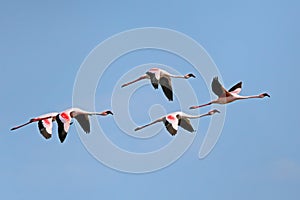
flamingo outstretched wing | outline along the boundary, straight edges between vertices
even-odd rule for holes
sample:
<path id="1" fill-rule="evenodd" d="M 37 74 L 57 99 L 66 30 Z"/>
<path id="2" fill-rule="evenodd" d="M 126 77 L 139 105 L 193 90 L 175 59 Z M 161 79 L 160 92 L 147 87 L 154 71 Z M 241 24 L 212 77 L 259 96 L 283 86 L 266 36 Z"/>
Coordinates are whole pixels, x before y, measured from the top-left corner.
<path id="1" fill-rule="evenodd" d="M 63 112 L 63 113 L 60 114 L 56 116 L 56 120 L 58 125 L 58 132 L 59 138 L 61 142 L 62 143 L 63 143 L 67 135 L 70 125 L 70 119 L 67 115 L 67 114 Z"/>
<path id="2" fill-rule="evenodd" d="M 145 75 L 148 75 L 150 79 L 150 81 L 152 85 L 154 88 L 154 89 L 158 89 L 158 86 L 159 82 L 156 76 L 156 74 L 150 71 L 149 71 L 145 73 L 147 74 Z"/>
<path id="3" fill-rule="evenodd" d="M 169 101 L 173 101 L 173 96 L 172 87 L 171 78 L 169 77 L 161 77 L 159 82 L 162 88 L 165 95 L 168 99 Z"/>
<path id="4" fill-rule="evenodd" d="M 79 114 L 75 116 L 75 118 L 78 122 L 82 128 L 85 132 L 86 133 L 90 133 L 90 125 L 89 118 L 87 114 Z"/>
<path id="5" fill-rule="evenodd" d="M 242 86 L 242 82 L 240 82 L 236 84 L 228 90 L 228 92 L 238 94 L 241 92 Z"/>
<path id="6" fill-rule="evenodd" d="M 47 139 L 51 138 L 52 134 L 52 128 L 53 126 L 52 119 L 46 119 L 38 121 L 38 127 L 41 134 L 45 139 Z"/>
<path id="7" fill-rule="evenodd" d="M 178 124 L 179 122 L 177 117 L 172 114 L 168 115 L 164 118 L 164 123 L 166 128 L 171 135 L 174 136 L 177 134 L 178 128 Z"/>
<path id="8" fill-rule="evenodd" d="M 179 126 L 180 126 L 186 130 L 190 132 L 194 132 L 195 131 L 192 126 L 189 119 L 184 117 L 182 117 L 179 121 Z"/>
<path id="9" fill-rule="evenodd" d="M 220 82 L 219 83 L 218 77 L 215 77 L 212 82 L 211 86 L 213 91 L 219 98 L 222 97 L 227 97 L 232 95 L 224 88 Z"/>

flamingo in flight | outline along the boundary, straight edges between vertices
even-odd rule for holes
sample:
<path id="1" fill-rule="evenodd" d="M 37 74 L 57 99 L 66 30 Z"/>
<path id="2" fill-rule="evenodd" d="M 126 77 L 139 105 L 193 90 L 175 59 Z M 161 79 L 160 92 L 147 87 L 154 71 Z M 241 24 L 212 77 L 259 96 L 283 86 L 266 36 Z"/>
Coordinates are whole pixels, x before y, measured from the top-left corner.
<path id="1" fill-rule="evenodd" d="M 30 119 L 29 122 L 26 123 L 19 126 L 14 127 L 10 130 L 15 130 L 22 127 L 27 125 L 33 122 L 38 122 L 38 127 L 40 131 L 41 134 L 47 139 L 51 138 L 52 133 L 53 121 L 56 121 L 58 125 L 58 133 L 61 143 L 63 143 L 65 139 L 70 126 L 72 124 L 71 119 L 74 118 L 78 121 L 83 130 L 87 133 L 91 132 L 90 131 L 90 128 L 89 115 L 100 115 L 105 116 L 110 114 L 113 115 L 113 113 L 109 110 L 101 112 L 89 112 L 82 110 L 78 108 L 71 108 L 59 113 L 51 113 L 47 114 L 34 118 Z"/>
<path id="2" fill-rule="evenodd" d="M 218 77 L 215 77 L 212 82 L 211 86 L 213 91 L 218 97 L 218 98 L 206 104 L 195 106 L 191 106 L 190 109 L 195 109 L 213 104 L 225 104 L 230 103 L 234 101 L 239 100 L 254 98 L 260 98 L 269 97 L 271 96 L 267 93 L 263 93 L 258 95 L 246 96 L 240 96 L 239 93 L 241 92 L 242 86 L 242 82 L 240 82 L 235 85 L 227 91 L 218 80 Z"/>
<path id="3" fill-rule="evenodd" d="M 58 133 L 60 141 L 63 143 L 67 135 L 69 128 L 71 124 L 71 119 L 74 118 L 78 121 L 81 127 L 84 131 L 86 133 L 90 133 L 90 127 L 89 116 L 92 115 L 99 115 L 106 116 L 110 114 L 112 115 L 114 114 L 110 111 L 109 110 L 101 112 L 90 112 L 82 110 L 78 108 L 70 108 L 60 113 L 56 116 L 56 120 L 58 125 Z"/>
<path id="4" fill-rule="evenodd" d="M 53 123 L 52 122 L 56 120 L 56 116 L 60 113 L 52 112 L 54 113 L 50 113 L 46 114 L 30 119 L 27 123 L 11 128 L 11 130 L 15 130 L 27 125 L 34 122 L 38 122 L 38 127 L 41 134 L 46 139 L 47 139 L 51 138 L 52 132 Z"/>
<path id="5" fill-rule="evenodd" d="M 173 92 L 172 87 L 171 78 L 182 78 L 187 79 L 192 77 L 195 78 L 195 75 L 190 73 L 183 76 L 181 75 L 175 75 L 171 74 L 164 70 L 157 68 L 152 68 L 145 73 L 145 74 L 134 80 L 130 82 L 124 84 L 120 87 L 124 87 L 141 80 L 146 79 L 150 79 L 152 86 L 156 89 L 158 89 L 158 85 L 161 85 L 163 91 L 165 95 L 168 99 L 169 101 L 173 101 Z"/>
<path id="6" fill-rule="evenodd" d="M 143 126 L 139 127 L 138 127 L 134 130 L 136 131 L 140 130 L 146 127 L 154 124 L 159 122 L 163 122 L 168 132 L 173 136 L 175 136 L 177 132 L 178 128 L 178 126 L 180 126 L 186 130 L 190 132 L 194 132 L 195 131 L 191 124 L 189 119 L 202 118 L 200 117 L 208 116 L 212 115 L 216 113 L 220 113 L 218 110 L 214 109 L 205 114 L 197 115 L 189 115 L 185 113 L 181 112 L 177 112 L 171 113 L 152 122 Z"/>

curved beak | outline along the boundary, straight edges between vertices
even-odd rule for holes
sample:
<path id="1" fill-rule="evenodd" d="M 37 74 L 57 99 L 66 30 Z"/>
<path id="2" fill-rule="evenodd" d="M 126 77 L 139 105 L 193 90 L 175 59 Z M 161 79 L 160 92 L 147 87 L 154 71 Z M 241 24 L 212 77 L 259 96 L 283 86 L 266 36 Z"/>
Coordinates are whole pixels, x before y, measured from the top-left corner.
<path id="1" fill-rule="evenodd" d="M 190 77 L 196 78 L 197 77 L 193 74 L 189 74 Z"/>
<path id="2" fill-rule="evenodd" d="M 113 115 L 113 113 L 109 110 L 104 112 L 106 113 L 106 115 L 110 114 Z"/>

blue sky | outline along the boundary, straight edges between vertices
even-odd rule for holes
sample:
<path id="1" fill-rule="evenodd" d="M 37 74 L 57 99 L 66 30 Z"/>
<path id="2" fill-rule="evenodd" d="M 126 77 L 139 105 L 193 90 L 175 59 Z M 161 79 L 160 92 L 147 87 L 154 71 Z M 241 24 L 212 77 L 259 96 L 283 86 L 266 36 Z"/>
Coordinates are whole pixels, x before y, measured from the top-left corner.
<path id="1" fill-rule="evenodd" d="M 49 2 L 33 1 L 2 1 L 0 8 L 0 77 L 1 104 L 0 147 L 0 199 L 60 199 L 65 198 L 80 199 L 88 197 L 92 199 L 212 199 L 299 199 L 300 171 L 300 162 L 299 149 L 300 144 L 298 106 L 299 95 L 298 91 L 300 31 L 299 24 L 299 2 L 295 1 L 185 1 L 163 2 L 159 1 L 143 2 L 139 1 L 115 2 L 53 1 Z M 74 127 L 71 128 L 65 143 L 60 145 L 56 134 L 47 142 L 39 134 L 35 124 L 10 133 L 10 128 L 40 114 L 52 111 L 59 111 L 71 106 L 73 85 L 81 63 L 94 47 L 109 37 L 122 31 L 149 26 L 161 27 L 177 30 L 191 37 L 204 47 L 217 65 L 222 75 L 225 87 L 229 87 L 241 80 L 243 81 L 243 95 L 254 94 L 267 91 L 271 94 L 271 99 L 241 101 L 227 106 L 226 122 L 220 139 L 210 155 L 202 160 L 198 159 L 199 145 L 204 136 L 209 119 L 203 119 L 194 142 L 188 151 L 172 165 L 162 170 L 146 174 L 129 174 L 116 171 L 103 165 L 95 159 L 85 150 Z M 177 71 L 184 73 L 192 68 L 185 68 L 178 66 L 176 58 L 163 56 L 158 52 L 143 52 L 134 56 L 121 58 L 106 74 L 107 87 L 100 83 L 96 96 L 98 110 L 103 110 L 111 107 L 111 85 L 116 81 L 108 76 L 120 76 L 131 69 L 132 65 L 154 62 L 169 65 L 174 64 Z M 104 130 L 112 130 L 111 139 L 115 142 L 126 147 L 127 143 L 122 143 L 122 134 L 116 126 L 112 118 L 98 118 Z M 200 102 L 209 102 L 209 93 L 200 77 L 193 81 Z M 130 108 L 138 124 L 146 123 L 150 118 L 141 113 L 140 107 L 130 104 Z M 146 86 L 136 93 L 135 99 L 143 90 L 158 93 L 146 104 L 165 102 L 161 93 L 152 91 L 151 86 Z M 162 131 L 159 136 L 163 144 L 171 139 L 166 132 Z M 166 111 L 175 111 L 178 105 L 175 100 L 174 105 L 166 104 Z"/>

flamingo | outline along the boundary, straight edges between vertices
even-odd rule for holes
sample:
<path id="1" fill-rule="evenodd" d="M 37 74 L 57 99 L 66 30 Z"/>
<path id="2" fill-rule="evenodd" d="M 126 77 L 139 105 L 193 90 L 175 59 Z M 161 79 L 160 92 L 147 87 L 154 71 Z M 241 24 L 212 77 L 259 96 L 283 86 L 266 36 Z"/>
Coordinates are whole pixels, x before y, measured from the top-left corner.
<path id="1" fill-rule="evenodd" d="M 30 119 L 27 123 L 11 128 L 11 130 L 15 130 L 27 125 L 34 122 L 38 122 L 38 127 L 41 134 L 46 139 L 47 139 L 51 138 L 52 132 L 53 123 L 52 122 L 56 120 L 56 116 L 59 114 L 56 112 L 52 112 L 54 113 L 50 113 L 42 115 L 41 116 Z"/>
<path id="2" fill-rule="evenodd" d="M 212 82 L 211 86 L 213 91 L 218 97 L 218 98 L 206 104 L 195 106 L 191 106 L 190 109 L 195 109 L 213 104 L 225 104 L 230 103 L 234 101 L 239 100 L 254 98 L 260 98 L 269 97 L 271 96 L 267 93 L 263 93 L 258 95 L 246 96 L 240 96 L 239 93 L 241 92 L 242 86 L 242 82 L 240 82 L 235 85 L 227 91 L 218 80 L 218 77 L 215 77 Z"/>
<path id="3" fill-rule="evenodd" d="M 90 128 L 89 115 L 99 115 L 106 116 L 110 114 L 112 115 L 114 114 L 110 111 L 109 110 L 101 112 L 90 112 L 82 110 L 78 108 L 70 108 L 60 113 L 56 116 L 56 120 L 58 125 L 58 133 L 61 143 L 63 143 L 66 137 L 70 126 L 71 118 L 75 118 L 79 123 L 83 130 L 87 133 L 91 132 L 90 131 Z"/>
<path id="4" fill-rule="evenodd" d="M 194 132 L 195 131 L 192 126 L 189 119 L 201 118 L 202 117 L 212 115 L 216 113 L 220 113 L 218 110 L 214 109 L 205 114 L 197 115 L 189 115 L 185 113 L 181 112 L 177 112 L 171 113 L 152 122 L 143 126 L 138 127 L 134 130 L 136 131 L 140 130 L 146 127 L 154 124 L 159 122 L 163 122 L 168 132 L 173 136 L 175 136 L 177 132 L 178 128 L 178 126 L 180 126 L 186 130 L 190 132 Z"/>
<path id="5" fill-rule="evenodd" d="M 171 78 L 182 78 L 187 79 L 192 77 L 195 78 L 195 75 L 190 73 L 183 76 L 181 75 L 175 75 L 171 74 L 164 70 L 157 68 L 152 68 L 146 72 L 147 73 L 143 75 L 138 78 L 137 79 L 127 83 L 124 84 L 120 87 L 124 87 L 141 80 L 146 79 L 150 79 L 152 86 L 156 89 L 158 89 L 158 85 L 160 84 L 165 95 L 168 99 L 169 101 L 173 101 L 173 94 L 172 87 Z"/>

